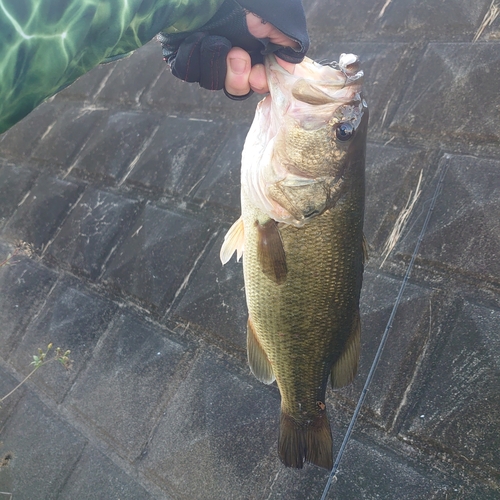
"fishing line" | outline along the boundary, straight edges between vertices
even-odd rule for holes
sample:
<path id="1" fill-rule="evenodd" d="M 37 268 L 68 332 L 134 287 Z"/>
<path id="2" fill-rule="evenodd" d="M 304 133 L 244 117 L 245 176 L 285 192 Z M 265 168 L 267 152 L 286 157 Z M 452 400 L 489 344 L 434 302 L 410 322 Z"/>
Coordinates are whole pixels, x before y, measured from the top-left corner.
<path id="1" fill-rule="evenodd" d="M 412 255 L 406 271 L 398 294 L 378 348 L 362 391 L 335 461 L 322 495 L 321 500 L 325 500 L 331 487 L 332 483 L 336 481 L 340 463 L 352 434 L 353 429 L 356 422 L 378 365 L 390 331 L 392 327 L 392 324 L 401 300 L 422 241 L 426 232 L 429 221 L 439 195 L 442 189 L 444 178 L 448 168 L 448 164 L 446 164 L 441 173 L 434 193 Z"/>

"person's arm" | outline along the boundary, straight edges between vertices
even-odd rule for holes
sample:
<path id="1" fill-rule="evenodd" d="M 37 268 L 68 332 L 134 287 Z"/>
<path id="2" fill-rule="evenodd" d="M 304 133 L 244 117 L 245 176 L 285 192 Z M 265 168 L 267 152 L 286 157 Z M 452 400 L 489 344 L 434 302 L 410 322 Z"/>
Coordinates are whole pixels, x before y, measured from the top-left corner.
<path id="1" fill-rule="evenodd" d="M 69 85 L 98 64 L 122 57 L 151 40 L 158 32 L 172 33 L 194 31 L 211 19 L 224 0 L 25 0 L 3 0 L 0 5 L 0 134 L 5 131 L 29 113 L 43 101 Z"/>

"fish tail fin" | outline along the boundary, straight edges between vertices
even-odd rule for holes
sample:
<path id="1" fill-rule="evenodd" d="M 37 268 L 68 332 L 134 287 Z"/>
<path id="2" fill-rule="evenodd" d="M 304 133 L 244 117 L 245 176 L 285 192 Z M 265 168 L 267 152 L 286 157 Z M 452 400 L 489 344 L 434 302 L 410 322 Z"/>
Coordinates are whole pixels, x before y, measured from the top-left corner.
<path id="1" fill-rule="evenodd" d="M 302 468 L 305 461 L 326 469 L 331 470 L 333 466 L 333 457 L 332 453 L 333 445 L 331 430 L 329 422 L 325 411 L 324 410 L 308 424 L 298 422 L 289 415 L 283 411 L 281 412 L 280 423 L 280 429 L 278 447 L 279 456 L 284 465 L 288 467 Z"/>

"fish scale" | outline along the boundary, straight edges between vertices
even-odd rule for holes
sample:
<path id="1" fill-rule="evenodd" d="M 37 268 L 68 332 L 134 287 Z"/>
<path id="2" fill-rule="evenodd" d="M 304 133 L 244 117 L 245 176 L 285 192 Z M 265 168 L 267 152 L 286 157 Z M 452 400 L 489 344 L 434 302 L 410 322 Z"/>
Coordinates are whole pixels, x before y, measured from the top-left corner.
<path id="1" fill-rule="evenodd" d="M 325 213 L 301 228 L 287 227 L 280 230 L 290 270 L 285 283 L 279 286 L 260 272 L 256 252 L 256 232 L 250 232 L 245 248 L 244 263 L 247 303 L 257 335 L 261 341 L 272 365 L 282 396 L 285 408 L 296 408 L 296 401 L 314 408 L 318 400 L 323 401 L 326 387 L 326 378 L 335 359 L 343 349 L 342 335 L 350 332 L 353 313 L 357 310 L 359 295 L 347 285 L 360 273 L 362 256 L 361 243 L 361 227 L 350 227 L 348 233 L 335 222 L 339 220 L 334 209 Z M 299 395 L 303 388 L 311 385 L 310 381 L 305 382 L 304 378 L 321 381 L 322 390 L 310 401 L 301 400 Z M 257 215 L 249 211 L 243 216 L 249 227 Z M 303 358 L 300 366 L 289 363 L 289 358 Z M 278 342 L 267 332 L 278 332 Z M 359 250 L 355 252 L 353 243 L 357 238 Z M 343 231 L 346 237 L 339 241 L 338 236 Z M 347 247 L 343 244 L 346 240 L 350 241 Z"/>

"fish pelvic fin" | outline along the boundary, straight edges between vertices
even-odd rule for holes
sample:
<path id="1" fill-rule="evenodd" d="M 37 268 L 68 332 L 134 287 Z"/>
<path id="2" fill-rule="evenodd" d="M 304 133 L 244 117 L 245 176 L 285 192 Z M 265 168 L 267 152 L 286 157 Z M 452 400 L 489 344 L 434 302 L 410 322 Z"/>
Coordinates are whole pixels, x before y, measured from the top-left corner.
<path id="1" fill-rule="evenodd" d="M 351 329 L 351 332 L 348 338 L 345 346 L 340 358 L 336 361 L 331 370 L 331 383 L 333 388 L 336 389 L 346 386 L 352 382 L 357 372 L 360 352 L 360 338 L 361 326 L 359 310 L 358 310 L 355 315 Z"/>
<path id="2" fill-rule="evenodd" d="M 251 371 L 258 380 L 268 385 L 274 382 L 275 378 L 271 363 L 270 362 L 255 333 L 250 317 L 247 324 L 247 351 L 248 361 Z"/>
<path id="3" fill-rule="evenodd" d="M 282 239 L 278 228 L 278 224 L 274 219 L 269 219 L 266 223 L 261 224 L 257 221 L 255 222 L 258 232 L 258 242 L 257 255 L 262 272 L 270 279 L 280 286 L 285 282 L 288 270 L 287 269 L 286 257 Z"/>
<path id="4" fill-rule="evenodd" d="M 241 216 L 230 228 L 225 236 L 220 252 L 220 258 L 223 265 L 227 263 L 235 252 L 237 253 L 237 260 L 240 260 L 244 250 L 244 226 L 243 219 Z"/>
<path id="5" fill-rule="evenodd" d="M 333 443 L 330 425 L 325 410 L 323 410 L 309 423 L 304 423 L 298 422 L 282 410 L 280 420 L 280 427 L 278 447 L 279 457 L 285 466 L 301 469 L 305 461 L 329 470 L 333 468 L 333 453 L 332 455 Z"/>

